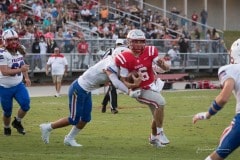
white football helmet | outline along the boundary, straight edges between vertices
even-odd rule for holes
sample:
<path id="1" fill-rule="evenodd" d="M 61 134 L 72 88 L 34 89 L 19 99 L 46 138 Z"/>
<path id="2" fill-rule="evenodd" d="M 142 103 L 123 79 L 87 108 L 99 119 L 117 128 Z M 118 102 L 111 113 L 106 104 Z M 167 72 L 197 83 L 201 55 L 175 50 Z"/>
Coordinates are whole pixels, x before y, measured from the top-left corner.
<path id="1" fill-rule="evenodd" d="M 116 56 L 123 52 L 127 51 L 131 52 L 131 50 L 129 48 L 122 46 L 118 47 L 117 48 L 113 50 L 112 57 L 114 60 Z"/>
<path id="2" fill-rule="evenodd" d="M 122 39 L 117 39 L 115 43 L 117 45 L 124 45 L 124 40 Z"/>
<path id="3" fill-rule="evenodd" d="M 135 53 L 140 54 L 143 50 L 145 48 L 146 42 L 146 38 L 144 32 L 138 29 L 134 29 L 130 31 L 129 32 L 127 36 L 127 42 L 130 49 Z"/>
<path id="4" fill-rule="evenodd" d="M 231 47 L 230 54 L 230 63 L 234 64 L 239 63 L 240 63 L 240 39 L 236 39 L 238 40 L 234 41 Z"/>
<path id="5" fill-rule="evenodd" d="M 18 34 L 15 30 L 11 29 L 9 29 L 5 30 L 2 34 L 2 38 L 4 46 L 9 49 L 14 49 L 18 47 L 19 45 L 19 38 Z"/>

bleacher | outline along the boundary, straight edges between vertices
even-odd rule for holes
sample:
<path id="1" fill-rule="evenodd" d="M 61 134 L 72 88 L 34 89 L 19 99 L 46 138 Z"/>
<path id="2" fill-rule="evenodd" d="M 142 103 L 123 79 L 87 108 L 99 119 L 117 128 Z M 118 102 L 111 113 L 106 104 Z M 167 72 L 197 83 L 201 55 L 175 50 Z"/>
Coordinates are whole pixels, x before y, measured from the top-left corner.
<path id="1" fill-rule="evenodd" d="M 181 53 L 182 63 L 178 63 L 171 67 L 171 73 L 192 73 L 196 74 L 207 73 L 213 74 L 220 66 L 228 63 L 228 56 L 221 43 L 219 40 L 187 40 L 190 47 L 188 53 Z M 158 35 L 155 39 L 151 38 L 147 39 L 147 44 L 156 46 L 159 51 L 159 56 L 163 57 L 167 52 L 173 44 L 178 44 L 178 36 L 182 35 L 181 30 L 176 30 L 171 27 L 173 26 L 162 26 L 162 22 L 160 23 L 153 22 L 147 23 L 146 19 L 145 14 L 148 14 L 148 11 L 158 11 L 161 16 L 170 19 L 174 16 L 177 16 L 177 21 L 173 23 L 178 24 L 180 19 L 183 18 L 181 15 L 176 15 L 170 12 L 157 7 L 146 3 L 142 3 L 142 8 L 136 12 L 123 12 L 115 7 L 111 6 L 110 3 L 113 1 L 109 1 L 109 11 L 111 15 L 118 17 L 119 19 L 109 18 L 109 23 L 115 23 L 120 27 L 117 29 L 123 29 L 124 27 L 119 22 L 124 20 L 125 25 L 125 21 L 128 27 L 142 27 L 144 23 L 144 25 L 153 25 L 157 29 L 163 33 L 171 33 L 173 38 L 169 39 L 164 39 Z M 75 21 L 72 19 L 67 19 L 65 24 L 64 29 L 72 28 L 74 32 L 83 31 L 85 39 L 89 44 L 89 49 L 88 58 L 85 65 L 89 67 L 93 65 L 99 61 L 99 56 L 97 53 L 100 48 L 104 47 L 105 49 L 109 48 L 114 47 L 115 43 L 114 39 L 104 37 L 100 37 L 97 33 L 93 35 L 91 31 L 91 23 L 82 21 L 81 17 Z M 77 58 L 79 55 L 76 47 L 79 41 L 79 37 L 73 37 L 73 45 L 74 47 L 70 53 L 64 53 L 63 49 L 61 51 L 67 57 L 69 64 L 69 77 L 83 73 L 87 69 L 79 67 L 79 63 Z M 32 77 L 41 77 L 45 72 L 44 68 L 36 68 L 36 66 L 32 66 L 32 62 L 34 54 L 33 55 L 31 50 L 34 39 L 32 38 L 20 38 L 21 43 L 27 48 L 28 56 L 27 54 L 26 60 L 31 66 L 30 72 Z M 97 22 L 102 23 L 101 19 L 99 17 L 99 13 L 101 5 L 105 3 L 99 3 L 99 1 L 91 0 L 93 2 L 97 5 L 98 9 L 96 10 L 96 14 Z M 23 2 L 22 6 L 30 11 L 32 10 L 32 2 L 26 0 L 26 4 Z M 42 28 L 42 24 L 39 22 L 35 22 L 34 26 L 40 29 Z M 64 39 L 53 39 L 60 44 L 64 44 Z M 139 3 L 139 1 L 135 0 L 130 2 L 132 6 Z M 56 25 L 54 21 L 53 24 L 47 31 L 52 31 L 55 24 Z M 190 25 L 191 19 L 186 18 L 184 19 L 188 21 Z M 73 10 L 74 8 L 69 7 L 65 9 Z M 48 8 L 44 8 L 44 12 L 47 12 Z M 77 5 L 76 2 L 70 2 L 75 4 L 73 5 Z M 79 15 L 79 10 L 75 12 Z M 42 30 L 44 35 L 46 30 Z M 187 28 L 191 31 L 192 28 Z M 170 43 L 170 46 L 165 45 Z M 43 19 L 45 17 L 39 17 Z M 49 52 L 48 54 L 45 56 L 49 56 Z M 177 35 L 175 37 L 172 35 Z"/>

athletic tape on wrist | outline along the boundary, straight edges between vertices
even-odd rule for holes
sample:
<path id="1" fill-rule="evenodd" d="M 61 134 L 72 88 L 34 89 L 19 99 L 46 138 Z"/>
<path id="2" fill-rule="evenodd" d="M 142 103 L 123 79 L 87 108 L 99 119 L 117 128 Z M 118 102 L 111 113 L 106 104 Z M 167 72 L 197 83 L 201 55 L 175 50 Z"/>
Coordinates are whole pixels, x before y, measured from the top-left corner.
<path id="1" fill-rule="evenodd" d="M 218 111 L 222 109 L 222 107 L 217 104 L 215 100 L 214 100 L 212 104 L 213 108 Z"/>
<path id="2" fill-rule="evenodd" d="M 210 115 L 215 115 L 217 112 L 214 111 L 212 107 L 210 107 L 208 111 Z"/>

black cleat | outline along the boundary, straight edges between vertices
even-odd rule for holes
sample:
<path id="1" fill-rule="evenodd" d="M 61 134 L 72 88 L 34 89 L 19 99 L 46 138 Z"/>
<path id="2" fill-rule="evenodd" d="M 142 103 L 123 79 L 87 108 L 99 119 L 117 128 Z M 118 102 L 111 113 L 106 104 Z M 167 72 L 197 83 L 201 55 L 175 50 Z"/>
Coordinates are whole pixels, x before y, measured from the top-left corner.
<path id="1" fill-rule="evenodd" d="M 117 114 L 118 112 L 118 110 L 116 109 L 111 109 L 111 111 L 113 114 Z"/>
<path id="2" fill-rule="evenodd" d="M 105 113 L 106 111 L 106 107 L 103 106 L 102 109 L 102 113 Z"/>
<path id="3" fill-rule="evenodd" d="M 17 129 L 17 131 L 21 134 L 25 135 L 25 131 L 20 121 L 19 123 L 16 119 L 16 117 L 14 117 L 14 121 L 12 122 L 12 126 Z"/>
<path id="4" fill-rule="evenodd" d="M 4 135 L 9 136 L 11 135 L 11 128 L 4 128 Z"/>

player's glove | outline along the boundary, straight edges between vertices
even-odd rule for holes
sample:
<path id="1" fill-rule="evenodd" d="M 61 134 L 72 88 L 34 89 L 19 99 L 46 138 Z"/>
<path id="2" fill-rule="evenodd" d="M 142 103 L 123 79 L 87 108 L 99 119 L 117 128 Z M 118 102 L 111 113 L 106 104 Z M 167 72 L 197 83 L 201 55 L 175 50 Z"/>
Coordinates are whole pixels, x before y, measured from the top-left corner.
<path id="1" fill-rule="evenodd" d="M 141 93 L 141 89 L 137 89 L 135 90 L 130 90 L 129 92 L 129 96 L 133 98 L 135 98 L 139 97 Z"/>
<path id="2" fill-rule="evenodd" d="M 199 120 L 203 120 L 208 119 L 207 116 L 207 112 L 199 112 L 201 113 L 197 113 L 196 116 L 195 114 L 192 120 L 194 124 Z"/>

